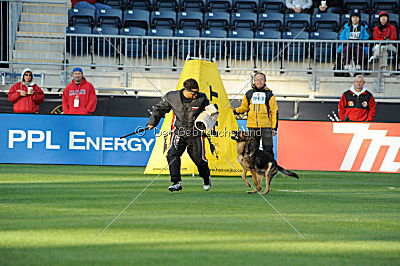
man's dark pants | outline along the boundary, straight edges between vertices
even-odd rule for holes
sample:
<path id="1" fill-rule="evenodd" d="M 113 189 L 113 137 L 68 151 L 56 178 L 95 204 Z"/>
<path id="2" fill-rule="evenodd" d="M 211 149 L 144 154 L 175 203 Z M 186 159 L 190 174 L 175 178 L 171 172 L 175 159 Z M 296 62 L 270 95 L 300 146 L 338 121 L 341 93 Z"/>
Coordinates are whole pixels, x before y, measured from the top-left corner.
<path id="1" fill-rule="evenodd" d="M 259 149 L 260 144 L 260 140 L 262 140 L 262 146 L 264 151 L 268 152 L 274 156 L 273 147 L 272 128 L 248 128 L 249 132 L 251 136 L 254 136 L 254 142 L 253 144 L 255 149 Z"/>

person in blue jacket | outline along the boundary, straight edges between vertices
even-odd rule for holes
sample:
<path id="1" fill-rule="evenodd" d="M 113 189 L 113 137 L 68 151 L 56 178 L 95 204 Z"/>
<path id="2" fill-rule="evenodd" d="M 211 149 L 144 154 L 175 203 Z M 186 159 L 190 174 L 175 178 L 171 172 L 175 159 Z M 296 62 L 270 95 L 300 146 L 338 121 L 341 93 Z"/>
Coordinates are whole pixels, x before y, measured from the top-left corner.
<path id="1" fill-rule="evenodd" d="M 368 55 L 368 44 L 360 45 L 353 43 L 346 43 L 338 47 L 338 53 L 342 53 L 342 64 L 345 70 L 352 70 L 351 61 L 353 60 L 355 65 L 355 69 L 357 70 L 361 69 L 363 64 L 367 64 L 366 56 Z M 340 32 L 339 39 L 342 40 L 368 40 L 370 37 L 368 26 L 363 22 L 361 22 L 361 16 L 358 10 L 354 9 L 351 13 L 349 21 L 346 23 L 344 25 Z"/>

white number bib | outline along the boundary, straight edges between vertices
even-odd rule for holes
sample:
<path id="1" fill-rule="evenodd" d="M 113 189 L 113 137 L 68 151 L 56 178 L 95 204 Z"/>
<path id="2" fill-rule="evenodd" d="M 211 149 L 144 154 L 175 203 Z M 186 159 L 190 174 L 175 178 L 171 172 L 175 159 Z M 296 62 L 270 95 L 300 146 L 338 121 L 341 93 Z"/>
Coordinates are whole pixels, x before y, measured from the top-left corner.
<path id="1" fill-rule="evenodd" d="M 262 92 L 254 92 L 252 96 L 252 103 L 255 104 L 265 104 L 266 98 L 266 94 Z"/>

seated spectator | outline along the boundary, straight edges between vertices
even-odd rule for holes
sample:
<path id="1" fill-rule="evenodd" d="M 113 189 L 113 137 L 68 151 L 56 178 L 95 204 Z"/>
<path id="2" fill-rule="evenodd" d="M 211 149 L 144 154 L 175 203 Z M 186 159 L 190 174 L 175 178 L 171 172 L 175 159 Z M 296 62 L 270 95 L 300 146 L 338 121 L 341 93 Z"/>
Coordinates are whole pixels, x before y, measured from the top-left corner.
<path id="1" fill-rule="evenodd" d="M 338 53 L 341 53 L 341 62 L 345 70 L 349 70 L 350 72 L 354 72 L 354 70 L 360 70 L 363 62 L 366 62 L 365 57 L 368 53 L 368 45 L 360 45 L 353 43 L 348 43 L 343 45 L 339 45 L 338 49 Z M 368 27 L 365 23 L 361 22 L 361 17 L 359 11 L 356 9 L 351 12 L 350 20 L 346 23 L 344 25 L 340 32 L 339 39 L 342 40 L 368 40 L 370 36 L 368 32 Z"/>
<path id="2" fill-rule="evenodd" d="M 62 96 L 62 108 L 64 114 L 69 114 L 90 115 L 95 111 L 97 103 L 97 97 L 93 85 L 89 82 L 83 77 L 83 71 L 81 67 L 76 67 L 72 70 L 72 74 L 73 80 L 67 86 L 64 90 Z"/>
<path id="3" fill-rule="evenodd" d="M 286 9 L 285 13 L 311 13 L 311 8 L 313 4 L 312 0 L 286 0 L 286 4 L 287 10 Z"/>
<path id="4" fill-rule="evenodd" d="M 374 97 L 367 89 L 365 85 L 364 77 L 361 75 L 357 75 L 354 80 L 353 86 L 348 90 L 343 93 L 339 102 L 338 107 L 338 111 L 339 117 L 341 121 L 360 121 L 358 122 L 366 121 L 368 122 L 373 121 L 376 114 L 376 103 Z"/>
<path id="5" fill-rule="evenodd" d="M 27 68 L 22 71 L 21 77 L 21 81 L 13 85 L 10 89 L 8 95 L 8 100 L 14 104 L 13 109 L 15 113 L 39 113 L 39 104 L 43 103 L 44 99 L 44 94 L 41 88 L 33 82 L 33 73 L 31 69 Z"/>
<path id="6" fill-rule="evenodd" d="M 390 23 L 389 14 L 384 11 L 379 13 L 378 23 L 375 27 L 373 31 L 373 40 L 397 40 L 397 32 L 395 27 Z M 397 53 L 397 49 L 391 44 L 386 45 L 382 44 L 376 44 L 373 49 L 373 56 L 369 59 L 369 63 L 375 59 L 380 59 L 380 69 L 384 72 L 384 76 L 390 76 L 390 72 L 387 72 L 388 51 L 392 51 L 393 53 Z"/>
<path id="7" fill-rule="evenodd" d="M 105 9 L 112 9 L 112 7 L 101 3 L 97 3 L 97 1 L 95 0 L 71 0 L 72 6 L 72 7 L 81 8 L 87 8 L 96 10 Z"/>
<path id="8" fill-rule="evenodd" d="M 337 0 L 322 1 L 318 0 L 317 1 L 313 1 L 313 5 L 314 7 L 313 12 L 314 14 L 327 13 L 335 13 L 339 14 L 342 13 L 342 10 L 340 6 L 341 2 Z"/>

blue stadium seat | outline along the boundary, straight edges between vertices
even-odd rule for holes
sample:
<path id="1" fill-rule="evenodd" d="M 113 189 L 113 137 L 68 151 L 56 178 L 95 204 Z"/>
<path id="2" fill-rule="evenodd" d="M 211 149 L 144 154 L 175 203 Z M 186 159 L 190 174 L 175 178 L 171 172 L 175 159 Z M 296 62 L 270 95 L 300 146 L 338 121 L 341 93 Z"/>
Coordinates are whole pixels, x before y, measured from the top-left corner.
<path id="1" fill-rule="evenodd" d="M 309 30 L 311 25 L 311 17 L 309 14 L 303 13 L 290 13 L 285 15 L 285 26 L 286 30 L 291 31 L 295 30 L 294 31 L 305 28 L 305 32 Z"/>
<path id="2" fill-rule="evenodd" d="M 369 15 L 365 13 L 361 13 L 361 21 L 368 25 L 369 26 L 370 17 Z M 341 17 L 341 23 L 340 23 L 342 27 L 346 22 L 348 22 L 350 19 L 350 14 L 342 14 Z"/>
<path id="3" fill-rule="evenodd" d="M 148 10 L 152 9 L 152 5 L 151 0 L 126 0 L 126 4 L 125 4 L 127 9 L 134 10 L 140 9 L 143 10 Z"/>
<path id="4" fill-rule="evenodd" d="M 152 28 L 159 28 L 157 29 L 163 28 L 170 29 L 174 29 L 176 24 L 176 13 L 172 11 L 153 11 L 151 14 L 151 22 Z"/>
<path id="5" fill-rule="evenodd" d="M 134 10 L 128 10 L 124 11 L 124 15 L 122 25 L 122 27 L 137 27 L 145 29 L 148 29 L 149 27 L 150 14 L 149 11 L 145 10 L 136 9 Z"/>
<path id="6" fill-rule="evenodd" d="M 86 55 L 90 53 L 90 49 L 91 41 L 89 37 L 73 36 L 67 36 L 66 39 L 66 44 L 67 52 L 74 56 L 79 56 Z M 88 35 L 92 34 L 92 29 L 90 26 L 84 25 L 78 25 L 76 26 L 70 26 L 66 27 L 66 33 L 69 34 L 77 34 Z"/>
<path id="7" fill-rule="evenodd" d="M 225 30 L 229 29 L 230 25 L 230 14 L 226 12 L 208 12 L 204 14 L 204 28 L 207 29 L 218 29 Z"/>
<path id="8" fill-rule="evenodd" d="M 176 12 L 177 11 L 179 6 L 178 4 L 178 0 L 154 0 L 154 1 L 153 5 L 155 10 L 161 11 L 172 11 Z"/>
<path id="9" fill-rule="evenodd" d="M 260 5 L 259 3 L 260 9 L 260 11 L 265 12 L 278 12 L 276 13 L 283 12 L 286 8 L 286 1 L 284 0 L 260 0 Z"/>
<path id="10" fill-rule="evenodd" d="M 253 55 L 252 51 L 253 51 L 252 41 L 246 41 L 236 40 L 234 41 L 229 41 L 229 45 L 230 57 L 231 58 L 239 60 L 250 60 Z M 245 39 L 253 39 L 254 37 L 254 32 L 250 30 L 241 29 L 239 30 L 233 30 L 228 33 L 228 37 L 230 38 Z"/>
<path id="11" fill-rule="evenodd" d="M 215 12 L 219 11 L 224 12 L 231 12 L 233 5 L 233 1 L 231 0 L 208 0 L 206 1 L 207 5 L 207 10 L 210 11 Z"/>
<path id="12" fill-rule="evenodd" d="M 238 29 L 242 29 L 255 30 L 255 29 L 257 25 L 257 15 L 256 13 L 246 12 L 241 12 L 239 13 L 232 13 L 231 16 L 231 23 L 233 27 L 233 29 L 237 30 Z"/>
<path id="13" fill-rule="evenodd" d="M 145 50 L 144 47 L 144 43 L 143 39 L 129 38 L 121 38 L 121 53 L 128 57 L 139 58 L 143 56 Z M 146 36 L 146 30 L 142 28 L 128 27 L 129 28 L 124 28 L 120 29 L 119 34 L 122 36 Z"/>
<path id="14" fill-rule="evenodd" d="M 255 14 L 258 10 L 258 7 L 259 1 L 257 0 L 233 0 L 233 11 L 236 12 L 255 12 Z"/>
<path id="15" fill-rule="evenodd" d="M 319 40 L 321 40 L 319 42 L 315 42 L 313 45 L 314 49 L 313 50 L 314 55 L 317 62 L 330 62 L 334 59 L 336 58 L 336 47 L 335 43 L 329 42 L 323 42 L 323 40 L 337 40 L 338 38 L 338 33 L 336 32 L 332 32 L 325 31 L 321 32 L 312 32 L 310 35 L 310 39 Z"/>
<path id="16" fill-rule="evenodd" d="M 112 7 L 114 9 L 123 9 L 124 5 L 124 1 L 122 0 L 104 0 L 104 4 L 105 4 Z"/>
<path id="17" fill-rule="evenodd" d="M 200 31 L 195 29 L 177 29 L 175 32 L 175 36 L 184 38 L 186 39 L 180 39 L 175 41 L 176 43 L 175 48 L 176 46 L 176 54 L 177 54 L 179 58 L 187 58 L 188 56 L 193 57 L 199 57 L 199 42 L 192 38 L 199 38 L 200 36 Z"/>
<path id="18" fill-rule="evenodd" d="M 206 10 L 206 1 L 204 0 L 180 0 L 180 9 L 183 11 L 195 11 L 202 12 Z"/>
<path id="19" fill-rule="evenodd" d="M 93 34 L 98 35 L 104 35 L 108 38 L 107 39 L 102 37 L 102 36 L 95 38 L 94 39 L 94 45 L 93 50 L 95 54 L 102 56 L 114 56 L 115 54 L 115 47 L 117 47 L 118 43 L 118 39 L 119 31 L 117 27 L 107 26 L 103 27 L 97 27 L 93 29 Z"/>
<path id="20" fill-rule="evenodd" d="M 225 30 L 217 29 L 212 29 L 208 30 L 203 30 L 201 34 L 201 37 L 208 38 L 214 38 L 218 40 L 207 40 L 203 41 L 202 54 L 205 58 L 210 59 L 214 58 L 218 60 L 219 59 L 224 58 L 226 53 L 226 41 L 224 40 L 227 36 L 227 32 Z"/>
<path id="21" fill-rule="evenodd" d="M 298 61 L 302 61 L 305 57 L 307 54 L 307 49 L 308 47 L 306 43 L 301 42 L 301 40 L 305 40 L 309 39 L 309 34 L 306 32 L 288 31 L 287 32 L 283 32 L 282 37 L 283 39 L 287 39 L 288 41 L 287 46 L 284 51 L 283 56 L 283 58 L 287 60 Z M 289 42 L 292 40 L 290 39 L 296 39 L 292 42 Z"/>
<path id="22" fill-rule="evenodd" d="M 120 27 L 120 26 L 122 22 L 122 12 L 121 10 L 113 9 L 100 9 L 102 10 L 97 10 L 96 15 L 97 21 L 97 25 L 100 27 Z"/>
<path id="23" fill-rule="evenodd" d="M 319 32 L 320 31 L 338 31 L 340 24 L 340 16 L 339 14 L 329 13 L 322 13 L 318 14 L 313 14 L 312 25 L 313 31 Z"/>
<path id="24" fill-rule="evenodd" d="M 345 12 L 349 12 L 352 10 L 357 9 L 364 12 L 368 12 L 369 10 L 369 2 L 371 1 L 361 0 L 343 0 L 343 10 L 344 8 Z"/>
<path id="25" fill-rule="evenodd" d="M 267 29 L 281 31 L 284 25 L 284 15 L 280 13 L 263 13 L 258 15 L 258 27 L 260 30 Z"/>
<path id="26" fill-rule="evenodd" d="M 193 11 L 185 12 L 187 11 L 183 11 L 178 13 L 178 27 L 181 29 L 197 29 L 201 30 L 203 23 L 203 13 L 197 11 Z"/>
<path id="27" fill-rule="evenodd" d="M 260 60 L 271 60 L 276 59 L 279 57 L 278 55 L 282 45 L 278 42 L 270 41 L 264 41 L 262 42 L 258 42 L 256 48 L 257 49 L 256 54 Z M 269 30 L 265 30 L 257 31 L 255 33 L 255 38 L 258 39 L 268 40 L 273 39 L 281 39 L 281 35 L 282 35 L 280 31 L 273 30 L 267 29 Z"/>
<path id="28" fill-rule="evenodd" d="M 399 14 L 389 13 L 388 12 L 390 20 L 389 18 L 390 23 L 396 27 L 397 28 L 399 24 Z M 370 26 L 371 30 L 377 25 L 379 16 L 378 14 L 375 14 L 370 16 Z"/>
<path id="29" fill-rule="evenodd" d="M 169 57 L 172 53 L 172 42 L 173 42 L 172 38 L 164 39 L 166 38 L 162 39 L 152 39 L 148 40 L 148 46 L 150 49 L 150 56 L 157 58 L 164 58 Z M 149 30 L 148 35 L 148 36 L 161 37 L 173 37 L 173 33 L 174 33 L 172 29 L 160 28 L 156 28 L 158 29 L 153 29 Z"/>
<path id="30" fill-rule="evenodd" d="M 68 21 L 70 26 L 79 25 L 93 26 L 95 21 L 95 12 L 93 9 L 79 8 L 71 8 L 68 12 Z"/>
<path id="31" fill-rule="evenodd" d="M 385 11 L 389 13 L 398 13 L 400 5 L 399 0 L 371 0 L 371 4 L 372 12 L 374 13 L 378 13 L 382 11 Z"/>

